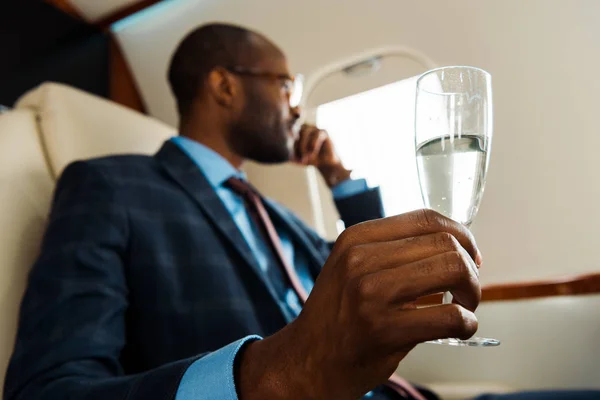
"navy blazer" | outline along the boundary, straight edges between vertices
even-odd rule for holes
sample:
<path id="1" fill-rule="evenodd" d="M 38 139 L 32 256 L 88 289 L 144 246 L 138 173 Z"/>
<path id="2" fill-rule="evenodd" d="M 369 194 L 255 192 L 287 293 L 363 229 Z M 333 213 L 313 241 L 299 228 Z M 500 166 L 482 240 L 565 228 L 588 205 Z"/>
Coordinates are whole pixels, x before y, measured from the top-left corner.
<path id="1" fill-rule="evenodd" d="M 76 162 L 67 167 L 59 180 L 40 254 L 30 273 L 28 286 L 22 303 L 17 340 L 5 381 L 5 400 L 46 399 L 110 399 L 161 400 L 174 398 L 181 378 L 190 364 L 203 355 L 250 334 L 266 336 L 283 327 L 286 321 L 254 257 L 230 215 L 197 166 L 173 143 L 167 141 L 155 156 L 116 156 Z M 311 272 L 315 278 L 330 252 L 330 245 L 285 208 L 267 199 L 266 206 L 270 215 L 288 229 L 297 249 L 306 253 Z M 346 225 L 383 216 L 379 191 L 375 189 L 336 202 Z"/>

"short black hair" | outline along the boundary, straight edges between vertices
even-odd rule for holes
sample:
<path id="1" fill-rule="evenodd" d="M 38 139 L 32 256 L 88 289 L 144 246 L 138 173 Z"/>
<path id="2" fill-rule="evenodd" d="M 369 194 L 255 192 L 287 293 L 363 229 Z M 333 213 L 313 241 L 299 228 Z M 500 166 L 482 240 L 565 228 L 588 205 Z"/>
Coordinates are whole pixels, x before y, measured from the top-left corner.
<path id="1" fill-rule="evenodd" d="M 192 103 L 198 94 L 202 91 L 204 83 L 210 72 L 216 67 L 230 67 L 238 65 L 249 67 L 256 55 L 255 47 L 251 45 L 257 40 L 267 40 L 259 34 L 242 27 L 223 23 L 211 23 L 197 28 L 184 37 L 173 54 L 168 71 L 168 80 L 176 100 L 180 116 L 187 116 Z"/>

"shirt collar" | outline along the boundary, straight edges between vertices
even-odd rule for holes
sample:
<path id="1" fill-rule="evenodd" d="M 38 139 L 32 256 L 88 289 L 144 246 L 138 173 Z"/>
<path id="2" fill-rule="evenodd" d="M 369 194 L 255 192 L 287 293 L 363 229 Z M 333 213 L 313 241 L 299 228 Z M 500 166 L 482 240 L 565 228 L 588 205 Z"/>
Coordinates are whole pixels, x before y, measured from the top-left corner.
<path id="1" fill-rule="evenodd" d="M 246 181 L 246 176 L 243 172 L 238 170 L 223 157 L 215 151 L 204 145 L 186 137 L 181 136 L 177 136 L 169 139 L 184 151 L 200 169 L 204 174 L 212 187 L 215 188 L 219 187 L 231 177 L 237 177 Z"/>

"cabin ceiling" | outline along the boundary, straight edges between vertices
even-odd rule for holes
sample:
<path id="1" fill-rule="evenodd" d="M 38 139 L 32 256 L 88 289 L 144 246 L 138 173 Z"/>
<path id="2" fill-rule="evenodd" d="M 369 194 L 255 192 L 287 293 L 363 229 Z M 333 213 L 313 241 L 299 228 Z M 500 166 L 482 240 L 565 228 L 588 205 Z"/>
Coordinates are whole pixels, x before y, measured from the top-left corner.
<path id="1" fill-rule="evenodd" d="M 51 4 L 62 11 L 72 16 L 103 29 L 107 29 L 111 24 L 157 3 L 163 0 L 105 0 L 101 1 L 93 0 L 43 0 L 47 3 Z"/>
<path id="2" fill-rule="evenodd" d="M 72 6 L 86 21 L 94 23 L 99 21 L 102 19 L 107 17 L 112 14 L 139 3 L 146 3 L 142 0 L 105 0 L 101 1 L 95 0 L 64 0 Z"/>

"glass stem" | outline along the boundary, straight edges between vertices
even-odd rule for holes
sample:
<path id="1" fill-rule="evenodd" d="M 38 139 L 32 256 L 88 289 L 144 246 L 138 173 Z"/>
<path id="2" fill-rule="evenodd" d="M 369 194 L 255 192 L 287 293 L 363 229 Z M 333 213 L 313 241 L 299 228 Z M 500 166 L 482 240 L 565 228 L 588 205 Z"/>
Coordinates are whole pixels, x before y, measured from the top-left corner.
<path id="1" fill-rule="evenodd" d="M 449 292 L 444 292 L 443 295 L 443 304 L 451 304 L 453 299 L 453 297 L 451 293 Z"/>

